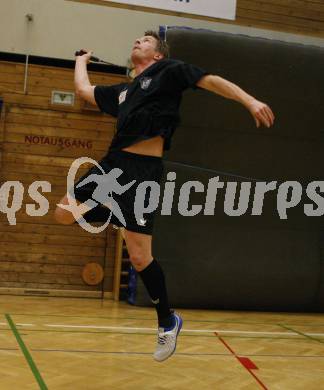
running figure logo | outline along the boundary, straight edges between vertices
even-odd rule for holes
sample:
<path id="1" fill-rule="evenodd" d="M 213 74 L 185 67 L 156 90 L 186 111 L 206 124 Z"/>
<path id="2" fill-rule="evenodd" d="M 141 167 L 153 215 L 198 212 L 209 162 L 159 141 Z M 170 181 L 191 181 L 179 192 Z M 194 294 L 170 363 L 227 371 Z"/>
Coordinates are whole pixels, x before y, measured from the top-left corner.
<path id="1" fill-rule="evenodd" d="M 116 179 L 124 172 L 119 168 L 114 168 L 109 172 L 102 175 L 92 174 L 87 177 L 77 185 L 77 188 L 81 187 L 86 184 L 93 182 L 97 184 L 97 186 L 92 195 L 92 199 L 93 199 L 103 206 L 108 207 L 111 211 L 110 219 L 113 213 L 123 225 L 126 226 L 126 222 L 123 215 L 121 210 L 117 202 L 113 198 L 112 194 L 115 193 L 120 195 L 128 190 L 135 182 L 135 180 L 123 186 L 120 185 Z"/>
<path id="2" fill-rule="evenodd" d="M 126 227 L 126 221 L 118 204 L 113 197 L 113 193 L 120 195 L 128 190 L 137 180 L 134 180 L 124 185 L 120 185 L 117 179 L 123 172 L 120 168 L 115 168 L 107 173 L 105 173 L 101 166 L 93 159 L 87 157 L 83 157 L 74 161 L 70 168 L 67 178 L 67 187 L 71 189 L 67 193 L 69 204 L 67 205 L 59 204 L 58 206 L 71 212 L 78 223 L 87 231 L 93 233 L 98 233 L 104 230 L 109 224 L 112 214 Z M 81 187 L 92 182 L 98 184 L 92 194 L 92 198 L 79 205 L 76 202 L 74 192 L 74 182 L 77 170 L 84 162 L 90 162 L 97 166 L 101 170 L 102 174 L 92 174 L 87 177 L 78 184 L 77 188 Z M 84 219 L 83 214 L 99 205 L 101 205 L 110 209 L 111 211 L 108 219 L 105 224 L 99 227 L 95 227 L 90 224 Z"/>

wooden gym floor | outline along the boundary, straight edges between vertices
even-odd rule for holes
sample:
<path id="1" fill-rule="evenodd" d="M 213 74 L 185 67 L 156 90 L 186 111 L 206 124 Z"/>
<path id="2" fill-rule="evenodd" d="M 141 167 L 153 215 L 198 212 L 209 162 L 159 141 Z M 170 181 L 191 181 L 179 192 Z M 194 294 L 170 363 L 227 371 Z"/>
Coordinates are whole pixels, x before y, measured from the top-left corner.
<path id="1" fill-rule="evenodd" d="M 120 302 L 78 299 L 0 296 L 0 302 L 2 310 L 0 322 L 0 390 L 57 389 L 82 390 L 129 389 L 135 390 L 161 389 L 205 389 L 234 390 L 243 389 L 318 390 L 324 388 L 324 316 L 320 314 L 302 314 L 179 310 L 184 319 L 184 328 L 178 340 L 177 354 L 164 363 L 154 362 L 151 355 L 155 347 L 156 337 L 155 312 L 150 308 L 139 308 Z"/>

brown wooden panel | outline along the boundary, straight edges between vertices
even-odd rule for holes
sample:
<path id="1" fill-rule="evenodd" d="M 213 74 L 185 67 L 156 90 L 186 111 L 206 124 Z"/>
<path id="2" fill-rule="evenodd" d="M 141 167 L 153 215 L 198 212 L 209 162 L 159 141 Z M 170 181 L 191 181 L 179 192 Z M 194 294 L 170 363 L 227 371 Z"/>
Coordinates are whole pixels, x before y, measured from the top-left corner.
<path id="1" fill-rule="evenodd" d="M 288 27 L 292 27 L 297 29 L 301 29 L 308 32 L 315 31 L 320 32 L 323 27 L 323 22 L 319 20 L 305 19 L 301 17 L 300 18 L 287 15 L 280 13 L 271 12 L 267 12 L 266 9 L 269 9 L 269 6 L 265 4 L 262 4 L 262 10 L 261 11 L 254 7 L 255 6 L 251 7 L 251 3 L 250 0 L 245 2 L 249 4 L 248 9 L 243 6 L 237 10 L 240 10 L 242 15 L 242 19 L 253 19 L 259 21 L 267 22 L 270 26 L 271 23 L 274 27 L 277 23 Z"/>
<path id="2" fill-rule="evenodd" d="M 239 4 L 239 8 L 243 10 L 253 10 L 257 12 L 268 16 L 269 20 L 275 20 L 276 16 L 281 16 L 288 21 L 295 23 L 301 21 L 306 28 L 310 27 L 314 22 L 318 24 L 324 21 L 324 10 L 315 9 L 312 7 L 307 8 L 305 7 L 293 7 L 292 5 L 285 2 L 277 3 L 277 4 L 270 1 L 250 0 L 240 0 Z"/>
<path id="3" fill-rule="evenodd" d="M 91 121 L 69 121 L 62 119 L 59 124 L 57 118 L 49 118 L 42 116 L 12 114 L 8 113 L 6 121 L 6 127 L 16 132 L 21 132 L 21 128 L 28 130 L 34 134 L 47 134 L 52 128 L 52 132 L 59 133 L 66 136 L 71 133 L 83 138 L 85 133 L 91 138 L 105 139 L 110 136 L 115 132 L 115 125 L 112 123 L 103 123 Z"/>
<path id="4" fill-rule="evenodd" d="M 32 273 L 36 271 L 45 275 L 49 274 L 50 277 L 53 274 L 62 275 L 65 277 L 69 275 L 79 278 L 81 274 L 83 266 L 78 265 L 72 266 L 74 265 L 38 264 L 34 264 L 23 262 L 7 262 L 3 260 L 0 263 L 0 279 L 5 278 L 5 274 L 24 273 Z"/>
<path id="5" fill-rule="evenodd" d="M 2 146 L 3 146 L 3 142 L 5 134 L 5 126 L 6 110 L 6 106 L 3 106 L 0 115 L 0 173 L 2 169 L 3 154 L 4 154 Z M 0 182 L 2 180 L 0 175 Z"/>
<path id="6" fill-rule="evenodd" d="M 47 68 L 31 64 L 28 69 L 28 73 L 27 86 L 28 96 L 23 95 L 29 103 L 39 106 L 40 100 L 35 96 L 48 98 L 47 103 L 49 107 L 49 101 L 53 90 L 59 90 L 69 92 L 74 92 L 73 69 Z M 15 66 L 16 70 L 15 72 L 12 66 L 11 73 L 9 70 L 7 63 L 6 66 L 0 68 L 4 70 L 0 74 L 0 91 L 15 92 L 23 94 L 25 77 L 24 72 L 24 65 Z M 117 77 L 96 72 L 89 72 L 91 81 L 93 85 L 103 84 L 107 85 L 119 83 L 125 78 Z M 79 110 L 82 108 L 84 103 L 76 95 L 76 101 L 73 108 L 66 107 L 66 110 L 76 109 Z M 18 100 L 21 101 L 18 97 L 15 98 L 11 96 L 9 101 L 14 102 Z M 92 109 L 97 110 L 95 106 Z"/>
<path id="7" fill-rule="evenodd" d="M 20 181 L 23 185 L 25 189 L 24 195 L 24 199 L 22 203 L 25 204 L 25 202 L 30 203 L 30 201 L 34 201 L 29 197 L 28 192 L 28 188 L 35 180 L 42 181 L 48 181 L 51 185 L 51 192 L 49 193 L 44 192 L 44 196 L 55 201 L 55 197 L 61 192 L 65 194 L 67 190 L 66 180 L 66 176 L 43 175 L 34 173 L 24 173 L 23 175 L 19 172 L 7 172 L 2 174 L 2 179 L 5 181 Z M 79 174 L 77 177 L 81 176 Z"/>
<path id="8" fill-rule="evenodd" d="M 97 151 L 107 151 L 109 145 L 112 139 L 112 136 L 107 136 L 106 140 L 98 141 L 96 139 L 84 138 L 76 138 L 72 136 L 65 137 L 59 136 L 52 136 L 29 134 L 25 133 L 25 134 L 10 132 L 6 132 L 4 138 L 4 142 L 7 143 L 30 145 L 32 149 L 36 146 L 44 147 L 48 151 L 52 149 L 59 150 L 63 147 L 69 150 L 74 150 L 82 155 L 82 153 L 87 153 L 92 150 Z M 33 153 L 33 150 L 29 151 Z"/>
<path id="9" fill-rule="evenodd" d="M 303 10 L 307 12 L 309 10 L 319 12 L 324 12 L 324 2 L 321 0 L 315 1 L 317 0 L 270 0 L 266 2 L 274 5 L 284 6 L 288 8 L 292 12 L 295 10 Z M 262 1 L 265 2 L 264 0 Z"/>
<path id="10" fill-rule="evenodd" d="M 272 30 L 303 35 L 311 35 L 317 37 L 324 37 L 324 32 L 316 30 L 311 30 L 289 25 L 287 24 L 278 22 L 274 23 L 270 23 L 266 20 L 263 20 L 259 18 L 257 20 L 252 18 L 240 18 L 240 24 L 248 27 L 252 27 L 251 26 L 267 30 L 267 29 Z"/>
<path id="11" fill-rule="evenodd" d="M 55 282 L 51 283 L 46 283 L 39 281 L 32 282 L 18 281 L 11 277 L 7 277 L 14 280 L 6 281 L 0 281 L 0 294 L 4 292 L 1 291 L 5 288 L 10 288 L 10 289 L 16 288 L 35 289 L 33 296 L 35 292 L 43 289 L 51 291 L 56 290 L 64 291 L 65 290 L 70 290 L 74 291 L 76 290 L 88 292 L 93 291 L 101 291 L 101 285 L 95 286 L 89 286 L 85 284 L 81 285 L 75 285 L 77 284 L 71 285 L 70 283 L 65 285 L 56 283 Z M 7 290 L 6 295 L 13 293 L 12 290 Z M 86 294 L 79 296 L 86 296 Z M 41 295 L 47 295 L 45 294 L 40 294 Z M 110 289 L 106 291 L 111 291 Z M 27 293 L 23 295 L 28 295 Z M 106 279 L 109 281 L 109 278 Z M 109 285 L 106 287 L 109 288 Z"/>
<path id="12" fill-rule="evenodd" d="M 107 231 L 91 235 L 76 224 L 67 226 L 57 224 L 53 216 L 54 209 L 62 196 L 66 193 L 66 175 L 71 164 L 76 157 L 86 156 L 100 160 L 106 152 L 115 131 L 115 119 L 98 111 L 82 111 L 83 103 L 78 98 L 74 107 L 50 106 L 50 97 L 52 89 L 65 90 L 73 90 L 73 70 L 50 67 L 30 65 L 28 82 L 29 94 L 15 93 L 3 93 L 6 115 L 0 128 L 0 138 L 2 155 L 1 180 L 19 180 L 24 186 L 25 191 L 21 209 L 16 213 L 17 225 L 9 225 L 6 214 L 0 213 L 0 288 L 44 289 L 68 291 L 92 292 L 100 291 L 101 285 L 92 287 L 85 284 L 81 276 L 83 266 L 89 262 L 97 262 L 105 267 L 105 291 L 112 291 L 112 277 L 114 269 L 115 245 L 116 231 L 110 226 Z M 32 217 L 27 215 L 25 206 L 29 203 L 35 203 L 28 195 L 28 185 L 36 180 L 48 180 L 51 184 L 51 192 L 43 194 L 49 202 L 50 208 L 48 214 L 42 217 Z M 15 89 L 22 89 L 24 78 L 24 64 L 0 62 L 0 92 L 4 84 Z M 91 72 L 91 80 L 96 83 L 106 85 L 122 82 L 124 77 Z M 85 173 L 93 164 L 86 163 L 78 172 L 77 177 Z M 62 139 L 62 145 L 55 144 L 55 140 Z"/>
<path id="13" fill-rule="evenodd" d="M 71 112 L 76 111 L 81 112 L 83 105 L 80 100 L 76 98 L 74 106 L 63 105 L 65 106 L 59 105 L 51 104 L 51 95 L 49 94 L 45 96 L 40 95 L 32 93 L 26 95 L 22 92 L 16 93 L 7 92 L 3 94 L 5 100 L 7 104 L 15 104 L 25 106 L 29 106 L 33 108 L 44 108 L 52 110 Z M 99 114 L 99 109 L 96 109 L 98 112 Z"/>
<path id="14" fill-rule="evenodd" d="M 96 290 L 101 289 L 101 284 L 94 286 L 88 286 L 82 279 L 82 267 L 73 267 L 76 269 L 75 274 L 62 274 L 62 270 L 65 270 L 66 266 L 61 266 L 61 269 L 56 266 L 56 268 L 51 269 L 52 265 L 43 265 L 31 264 L 33 269 L 29 272 L 27 272 L 29 264 L 9 263 L 7 267 L 5 263 L 0 264 L 0 287 L 17 287 L 40 288 L 51 288 L 56 289 L 60 288 L 71 289 Z M 112 275 L 112 270 L 106 269 L 105 274 L 105 280 L 106 292 L 111 285 Z M 58 271 L 61 273 L 43 273 L 42 268 L 47 267 L 49 271 Z M 14 271 L 5 271 L 6 267 Z M 38 267 L 39 273 L 36 273 L 36 271 Z"/>
<path id="15" fill-rule="evenodd" d="M 40 217 L 34 217 L 27 215 L 24 207 L 21 209 L 15 214 L 16 218 L 16 224 L 26 223 L 31 224 L 40 224 L 55 225 L 57 224 L 54 218 L 54 210 L 55 206 L 54 205 L 50 205 L 52 208 L 52 211 L 51 208 L 47 215 Z M 4 213 L 0 213 L 0 223 L 8 223 L 8 221 L 7 217 Z M 62 192 L 62 196 L 63 196 L 65 192 L 63 190 Z M 8 230 L 10 230 L 10 227 L 8 227 Z M 1 242 L 1 236 L 0 238 L 0 244 Z"/>
<path id="16" fill-rule="evenodd" d="M 105 248 L 103 247 L 81 246 L 83 247 L 66 244 L 64 245 L 36 244 L 20 242 L 7 242 L 2 240 L 2 243 L 7 250 L 11 250 L 16 252 L 39 253 L 45 254 L 43 253 L 62 255 L 72 255 L 87 256 L 98 257 L 102 259 L 105 254 Z"/>
<path id="17" fill-rule="evenodd" d="M 46 118 L 53 118 L 55 122 L 50 123 L 50 125 L 57 126 L 59 127 L 59 121 L 64 119 L 64 123 L 67 123 L 67 127 L 70 119 L 72 121 L 77 120 L 77 126 L 73 126 L 80 129 L 81 125 L 80 121 L 89 126 L 85 127 L 90 129 L 93 123 L 99 122 L 103 125 L 110 122 L 115 124 L 115 119 L 108 115 L 101 115 L 100 113 L 84 112 L 86 113 L 74 112 L 69 112 L 53 110 L 38 108 L 27 107 L 15 105 L 11 105 L 7 107 L 8 115 L 8 122 L 12 122 L 10 119 L 10 114 L 21 114 L 29 118 L 31 116 L 42 117 L 46 122 Z M 36 124 L 43 124 L 43 122 L 36 122 Z M 29 123 L 29 121 L 25 121 L 24 123 Z"/>
<path id="18" fill-rule="evenodd" d="M 47 254 L 37 253 L 29 254 L 22 252 L 11 252 L 0 249 L 0 257 L 1 261 L 11 262 L 30 263 L 47 264 L 64 265 L 68 265 L 83 266 L 90 262 L 97 262 L 103 265 L 103 263 L 98 261 L 98 257 L 89 256 L 81 257 L 78 255 L 66 255 L 63 257 L 59 255 L 53 254 Z M 105 269 L 109 268 L 113 269 L 114 263 L 110 260 L 113 255 L 112 251 L 107 258 L 109 261 L 107 261 Z"/>
<path id="19" fill-rule="evenodd" d="M 26 272 L 17 270 L 19 271 L 13 272 L 0 272 L 0 280 L 7 281 L 13 281 L 20 282 L 18 281 L 37 283 L 53 283 L 65 285 L 69 285 L 72 287 L 76 285 L 83 286 L 87 285 L 83 282 L 81 274 L 78 276 L 71 275 L 53 274 L 47 274 L 32 272 Z M 11 268 L 13 265 L 13 263 L 10 263 Z"/>
<path id="20" fill-rule="evenodd" d="M 68 81 L 73 80 L 74 69 L 62 68 L 51 66 L 45 66 L 33 64 L 29 64 L 28 70 L 28 74 L 30 78 L 36 77 L 40 78 L 49 79 L 65 79 Z M 118 75 L 93 71 L 89 71 L 89 77 L 97 82 L 101 82 L 105 84 L 115 84 L 125 82 L 125 77 L 121 75 Z M 9 73 L 13 76 L 19 75 L 24 77 L 25 69 L 25 64 L 5 61 L 0 61 L 0 65 L 3 73 Z"/>
<path id="21" fill-rule="evenodd" d="M 84 283 L 81 278 L 82 278 L 82 272 L 83 266 L 77 265 L 65 265 L 32 263 L 20 262 L 12 262 L 0 261 L 0 280 L 6 280 L 6 275 L 11 275 L 15 274 L 25 273 L 29 274 L 37 272 L 43 276 L 47 276 L 47 280 L 52 280 L 51 277 L 55 275 L 55 279 L 60 276 L 64 278 L 70 278 L 75 280 L 75 284 L 79 284 L 83 285 Z M 112 269 L 106 268 L 105 273 L 108 276 L 112 276 Z"/>
<path id="22" fill-rule="evenodd" d="M 0 225 L 0 232 L 6 232 L 29 233 L 34 233 L 48 235 L 48 234 L 69 236 L 88 237 L 93 237 L 93 235 L 85 230 L 80 228 L 79 225 L 75 224 L 64 226 L 66 225 L 52 224 L 53 225 L 45 224 L 37 224 L 25 222 L 15 225 L 9 225 L 9 223 L 2 221 Z M 100 237 L 106 240 L 106 232 L 102 232 L 95 235 L 95 237 Z M 116 229 L 110 229 L 110 233 L 109 237 L 113 238 L 115 237 L 114 230 Z M 110 240 L 107 241 L 107 247 L 115 247 L 110 244 Z"/>
<path id="23" fill-rule="evenodd" d="M 27 242 L 31 244 L 40 244 L 59 245 L 57 246 L 65 245 L 83 247 L 100 247 L 105 246 L 106 242 L 106 237 L 98 237 L 94 234 L 87 237 L 70 236 L 49 234 L 47 235 L 35 233 L 28 233 L 6 232 L 1 231 L 1 242 L 23 243 Z"/>
<path id="24" fill-rule="evenodd" d="M 71 165 L 75 158 L 71 157 L 63 157 L 43 155 L 34 155 L 18 153 L 4 152 L 3 155 L 3 162 L 16 163 L 22 165 L 27 164 L 32 165 L 36 165 L 42 169 L 46 169 L 41 166 L 49 167 L 53 168 L 58 167 L 59 169 L 66 168 L 66 170 L 62 172 L 66 172 Z M 93 165 L 89 163 L 86 163 L 80 167 L 80 171 L 88 169 Z"/>
<path id="25" fill-rule="evenodd" d="M 32 110 L 34 111 L 41 111 L 37 114 L 36 112 L 34 115 L 22 113 L 15 113 L 14 108 L 16 107 L 11 107 L 6 119 L 7 126 L 10 124 L 14 124 L 17 126 L 24 124 L 32 126 L 41 126 L 54 127 L 57 129 L 61 129 L 61 131 L 69 131 L 69 129 L 76 129 L 80 131 L 86 131 L 92 134 L 98 133 L 98 135 L 103 132 L 111 131 L 115 131 L 115 123 L 109 122 L 109 116 L 106 116 L 108 122 L 102 122 L 89 118 L 84 118 L 84 120 L 69 120 L 65 119 L 63 115 L 59 117 L 60 116 L 54 116 L 44 115 L 41 110 Z"/>
<path id="26" fill-rule="evenodd" d="M 296 1 L 287 0 L 283 1 L 273 0 L 268 1 L 264 0 L 260 1 L 252 0 L 238 0 L 237 18 L 235 22 L 229 23 L 239 24 L 268 29 L 322 37 L 324 36 L 323 10 L 323 3 L 318 2 L 314 3 L 306 0 Z"/>
<path id="27" fill-rule="evenodd" d="M 7 161 L 4 155 L 3 164 L 2 166 L 4 171 L 12 173 L 19 173 L 20 175 L 23 173 L 37 173 L 41 175 L 44 175 L 44 179 L 48 180 L 47 176 L 55 176 L 66 177 L 68 172 L 68 167 L 64 168 L 60 167 L 32 164 L 12 163 Z M 84 169 L 80 169 L 78 172 L 79 175 L 85 174 L 88 168 Z"/>
<path id="28" fill-rule="evenodd" d="M 84 153 L 79 149 L 69 148 L 61 149 L 58 147 L 48 147 L 45 145 L 35 145 L 15 143 L 11 143 L 5 142 L 3 145 L 3 151 L 5 152 L 18 153 L 29 154 L 33 153 L 34 155 L 47 156 L 69 157 L 73 156 L 73 159 L 84 156 Z M 92 158 L 96 160 L 100 160 L 106 153 L 102 150 L 101 151 L 93 150 L 91 152 L 88 149 L 86 156 Z"/>
<path id="29" fill-rule="evenodd" d="M 47 180 L 46 176 L 35 173 L 24 173 L 23 175 L 19 172 L 4 172 L 2 175 L 2 179 L 5 181 L 12 181 L 19 180 L 25 187 L 25 196 L 27 192 L 26 190 L 26 186 L 27 186 L 36 180 L 42 181 L 43 180 Z M 66 177 L 62 176 L 51 176 L 51 180 L 50 181 L 52 185 L 65 186 L 66 184 Z"/>
<path id="30" fill-rule="evenodd" d="M 62 79 L 73 80 L 74 69 L 59 68 L 52 66 L 45 66 L 33 64 L 29 66 L 28 72 L 31 77 L 38 77 L 50 79 Z M 125 76 L 99 72 L 89 71 L 88 74 L 91 81 L 95 80 L 95 81 L 104 83 L 105 84 L 115 84 L 125 82 Z M 20 72 L 24 73 L 24 64 L 17 64 L 17 66 L 20 70 Z"/>

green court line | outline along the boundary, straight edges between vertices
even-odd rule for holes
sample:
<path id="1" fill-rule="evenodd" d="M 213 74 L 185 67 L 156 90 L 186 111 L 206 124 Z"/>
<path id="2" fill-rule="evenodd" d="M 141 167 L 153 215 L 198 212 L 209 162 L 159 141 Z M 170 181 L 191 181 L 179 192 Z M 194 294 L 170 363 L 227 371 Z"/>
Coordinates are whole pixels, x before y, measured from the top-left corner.
<path id="1" fill-rule="evenodd" d="M 41 390 L 48 390 L 48 389 L 45 383 L 32 358 L 17 329 L 14 323 L 9 314 L 5 314 L 5 316 L 10 327 L 19 345 L 21 350 L 23 353 L 28 364 L 31 369 L 36 380 Z"/>
<path id="2" fill-rule="evenodd" d="M 282 324 L 278 324 L 278 325 L 287 330 L 289 330 L 295 332 L 295 333 L 300 335 L 307 339 L 318 342 L 322 344 L 324 344 L 324 340 L 309 335 L 295 329 Z"/>

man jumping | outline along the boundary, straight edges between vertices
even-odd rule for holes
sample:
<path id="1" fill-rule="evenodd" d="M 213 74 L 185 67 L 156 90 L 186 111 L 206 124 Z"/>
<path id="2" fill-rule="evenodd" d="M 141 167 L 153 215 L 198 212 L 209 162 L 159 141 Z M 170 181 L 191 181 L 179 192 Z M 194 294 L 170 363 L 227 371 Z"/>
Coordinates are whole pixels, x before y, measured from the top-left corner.
<path id="1" fill-rule="evenodd" d="M 176 60 L 170 59 L 168 46 L 155 31 L 147 31 L 143 37 L 136 39 L 131 54 L 131 59 L 134 66 L 135 77 L 132 82 L 109 86 L 92 86 L 87 75 L 87 68 L 92 52 L 87 50 L 85 55 L 76 57 L 75 76 L 75 86 L 77 94 L 87 101 L 98 106 L 100 110 L 117 118 L 117 130 L 107 154 L 99 163 L 106 173 L 115 168 L 120 168 L 124 172 L 119 181 L 122 186 L 134 180 L 138 184 L 144 181 L 154 181 L 160 183 L 163 170 L 163 151 L 169 149 L 171 138 L 179 122 L 179 109 L 183 91 L 188 88 L 202 88 L 242 104 L 250 111 L 258 128 L 261 124 L 270 127 L 274 122 L 274 115 L 269 107 L 245 92 L 236 85 L 218 76 L 209 74 L 201 68 Z M 137 186 L 133 185 L 128 191 L 115 197 L 126 221 L 124 235 L 131 262 L 141 278 L 157 311 L 158 323 L 158 340 L 154 358 L 158 361 L 162 361 L 174 354 L 178 335 L 182 326 L 182 320 L 179 314 L 173 312 L 169 306 L 164 274 L 158 262 L 152 255 L 152 237 L 154 213 L 145 214 L 141 224 L 137 223 L 134 213 L 134 204 Z M 78 187 L 78 184 L 91 174 L 100 174 L 98 167 L 93 167 L 75 184 L 74 193 L 78 202 L 83 203 L 90 198 L 96 186 L 90 183 Z M 83 215 L 87 221 L 104 221 L 109 212 L 107 208 L 98 206 Z M 55 212 L 55 219 L 62 224 L 71 224 L 75 222 L 73 216 L 68 210 L 58 207 Z M 112 216 L 111 222 L 116 225 L 122 227 L 120 221 Z M 66 194 L 59 203 L 68 205 L 68 199 Z"/>

